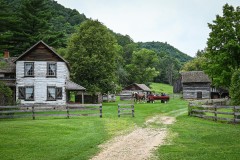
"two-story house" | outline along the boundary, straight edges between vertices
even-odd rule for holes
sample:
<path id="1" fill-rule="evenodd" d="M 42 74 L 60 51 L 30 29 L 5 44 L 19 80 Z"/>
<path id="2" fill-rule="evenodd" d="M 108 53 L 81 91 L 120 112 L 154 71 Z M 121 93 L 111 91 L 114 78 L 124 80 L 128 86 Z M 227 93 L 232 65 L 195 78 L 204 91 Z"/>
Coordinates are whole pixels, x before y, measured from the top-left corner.
<path id="1" fill-rule="evenodd" d="M 84 92 L 85 88 L 71 81 L 69 77 L 70 75 L 68 62 L 59 55 L 50 47 L 42 41 L 39 41 L 16 59 L 14 62 L 16 65 L 16 100 L 23 104 L 39 104 L 60 105 L 64 105 L 68 102 L 69 98 L 69 91 L 80 91 Z M 84 102 L 84 100 L 81 101 Z"/>

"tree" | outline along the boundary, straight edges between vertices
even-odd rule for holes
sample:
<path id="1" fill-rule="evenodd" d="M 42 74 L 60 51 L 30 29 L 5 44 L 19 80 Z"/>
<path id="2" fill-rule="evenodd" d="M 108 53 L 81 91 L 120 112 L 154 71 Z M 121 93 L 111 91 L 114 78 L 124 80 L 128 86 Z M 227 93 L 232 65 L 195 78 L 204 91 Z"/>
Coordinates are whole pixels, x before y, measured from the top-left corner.
<path id="1" fill-rule="evenodd" d="M 181 71 L 203 71 L 204 69 L 204 65 L 207 60 L 205 56 L 205 52 L 207 51 L 199 51 L 196 53 L 196 57 L 191 60 L 187 62 L 182 66 Z"/>
<path id="2" fill-rule="evenodd" d="M 213 84 L 218 87 L 229 87 L 231 82 L 229 80 L 234 71 L 240 67 L 240 7 L 235 8 L 227 4 L 223 6 L 223 16 L 216 15 L 216 20 L 213 21 L 213 24 L 207 24 L 211 30 L 207 44 L 207 51 L 205 55 L 206 59 L 207 59 L 206 64 L 204 67 L 205 72 L 211 77 L 213 78 Z"/>
<path id="3" fill-rule="evenodd" d="M 181 67 L 181 65 L 178 59 L 165 55 L 164 57 L 160 58 L 160 62 L 158 66 L 158 70 L 161 70 L 160 75 L 154 80 L 170 84 L 171 85 L 173 85 L 173 83 L 177 78 L 178 80 L 179 75 L 179 71 Z"/>
<path id="4" fill-rule="evenodd" d="M 160 73 L 156 70 L 157 64 L 158 66 L 159 60 L 157 55 L 154 51 L 146 49 L 142 49 L 138 51 L 134 51 L 132 56 L 132 60 L 131 64 L 126 65 L 126 70 L 128 71 L 129 75 L 129 83 L 145 83 L 153 81 L 153 78 L 157 76 Z"/>
<path id="5" fill-rule="evenodd" d="M 87 88 L 87 90 L 93 94 L 97 92 L 106 93 L 115 89 L 117 80 L 116 75 L 116 58 L 118 50 L 119 49 L 115 38 L 103 24 L 96 20 L 88 20 L 83 22 L 77 30 L 75 34 L 72 35 L 69 41 L 68 45 L 68 49 L 66 57 L 69 62 L 70 62 L 71 66 L 71 75 L 73 79 L 76 83 L 80 83 L 82 85 Z"/>
<path id="6" fill-rule="evenodd" d="M 239 69 L 235 71 L 232 76 L 231 80 L 230 91 L 231 101 L 232 105 L 240 105 L 240 82 L 239 84 L 240 80 L 240 69 Z"/>

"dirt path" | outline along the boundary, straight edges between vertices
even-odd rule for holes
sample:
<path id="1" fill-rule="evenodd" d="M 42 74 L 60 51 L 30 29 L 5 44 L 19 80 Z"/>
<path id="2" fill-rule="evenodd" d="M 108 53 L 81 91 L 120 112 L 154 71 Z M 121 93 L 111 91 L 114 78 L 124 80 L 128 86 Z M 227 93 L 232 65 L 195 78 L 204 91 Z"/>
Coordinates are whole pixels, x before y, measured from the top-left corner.
<path id="1" fill-rule="evenodd" d="M 157 116 L 150 119 L 145 123 L 146 127 L 147 128 L 137 128 L 129 134 L 116 137 L 112 140 L 101 146 L 102 148 L 102 152 L 101 152 L 96 156 L 91 159 L 94 160 L 135 160 L 133 159 L 140 160 L 144 160 L 148 159 L 152 156 L 152 152 L 157 147 L 163 144 L 164 144 L 164 140 L 166 139 L 167 133 L 167 129 L 164 127 L 175 122 L 175 118 L 173 117 L 161 116 Z M 162 125 L 162 127 L 160 128 L 154 128 L 150 126 L 152 125 Z"/>

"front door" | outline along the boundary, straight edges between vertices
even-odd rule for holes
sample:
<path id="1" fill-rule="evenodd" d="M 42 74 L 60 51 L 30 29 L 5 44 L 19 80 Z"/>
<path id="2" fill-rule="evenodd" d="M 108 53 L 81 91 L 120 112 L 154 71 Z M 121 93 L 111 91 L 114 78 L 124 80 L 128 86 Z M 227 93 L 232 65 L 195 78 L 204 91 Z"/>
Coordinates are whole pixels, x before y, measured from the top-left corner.
<path id="1" fill-rule="evenodd" d="M 202 99 L 202 92 L 197 92 L 197 99 Z"/>

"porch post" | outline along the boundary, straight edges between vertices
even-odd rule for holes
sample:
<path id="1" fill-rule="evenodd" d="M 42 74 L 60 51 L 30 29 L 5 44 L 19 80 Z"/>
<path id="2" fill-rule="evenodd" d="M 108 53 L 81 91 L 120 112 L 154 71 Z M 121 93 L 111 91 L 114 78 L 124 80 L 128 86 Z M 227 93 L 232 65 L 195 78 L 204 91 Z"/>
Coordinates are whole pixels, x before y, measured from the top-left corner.
<path id="1" fill-rule="evenodd" d="M 82 104 L 84 104 L 84 92 L 82 90 Z"/>

